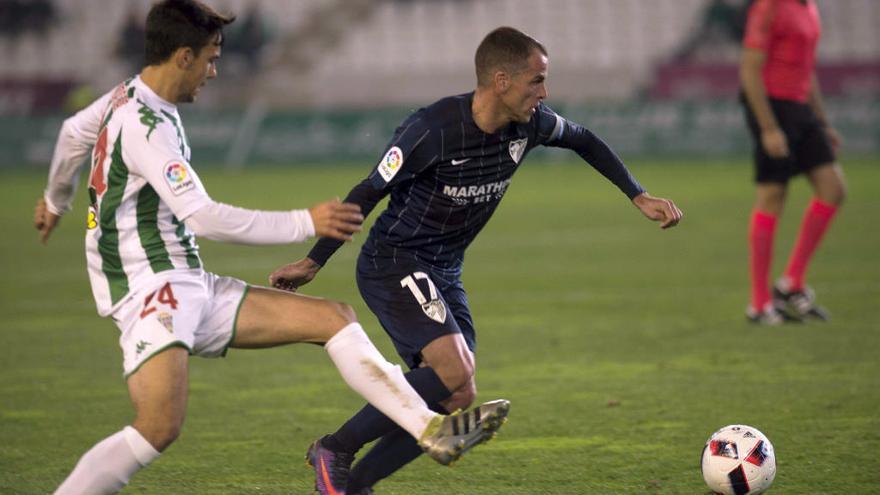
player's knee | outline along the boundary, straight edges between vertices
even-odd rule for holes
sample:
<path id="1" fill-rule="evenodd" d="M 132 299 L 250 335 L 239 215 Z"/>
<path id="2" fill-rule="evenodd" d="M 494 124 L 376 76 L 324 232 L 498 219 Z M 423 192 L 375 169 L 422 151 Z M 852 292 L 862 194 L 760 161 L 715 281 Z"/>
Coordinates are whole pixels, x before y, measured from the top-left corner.
<path id="1" fill-rule="evenodd" d="M 356 315 L 352 307 L 346 303 L 335 301 L 327 301 L 327 306 L 328 316 L 334 324 L 335 330 L 340 329 L 352 323 L 357 321 Z"/>
<path id="2" fill-rule="evenodd" d="M 346 324 L 352 323 L 357 321 L 357 317 L 355 312 L 353 308 L 349 304 L 343 303 L 337 303 L 339 307 L 338 310 L 340 315 L 346 322 Z"/>
<path id="3" fill-rule="evenodd" d="M 842 205 L 846 197 L 847 192 L 845 184 L 836 184 L 824 187 L 816 191 L 816 197 L 825 204 L 836 206 Z"/>
<path id="4" fill-rule="evenodd" d="M 760 211 L 776 215 L 780 214 L 784 206 L 786 195 L 784 190 L 778 191 L 766 191 L 758 195 L 755 206 Z"/>
<path id="5" fill-rule="evenodd" d="M 828 166 L 821 166 L 811 173 L 810 177 L 816 197 L 821 201 L 829 205 L 839 206 L 843 203 L 847 195 L 847 189 L 845 180 L 839 167 L 835 162 Z"/>

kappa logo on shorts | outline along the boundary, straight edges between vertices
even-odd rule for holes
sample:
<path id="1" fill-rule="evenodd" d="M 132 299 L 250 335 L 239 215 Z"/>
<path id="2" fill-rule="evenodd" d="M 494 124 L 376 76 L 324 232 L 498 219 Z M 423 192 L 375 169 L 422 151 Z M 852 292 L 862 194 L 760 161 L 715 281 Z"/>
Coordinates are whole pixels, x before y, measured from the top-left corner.
<path id="1" fill-rule="evenodd" d="M 174 195 L 179 195 L 195 187 L 195 182 L 190 172 L 184 162 L 173 160 L 167 163 L 164 168 L 164 176 L 166 181 Z"/>
<path id="2" fill-rule="evenodd" d="M 138 356 L 145 350 L 147 346 L 151 345 L 151 343 L 143 340 L 140 340 L 136 345 L 136 355 Z"/>
<path id="3" fill-rule="evenodd" d="M 441 324 L 445 322 L 447 314 L 446 305 L 439 297 L 435 285 L 426 273 L 419 271 L 405 277 L 400 281 L 401 286 L 409 289 L 427 317 Z M 429 297 L 426 297 L 416 283 L 417 279 L 427 281 L 429 292 Z"/>
<path id="4" fill-rule="evenodd" d="M 400 169 L 403 162 L 403 155 L 402 151 L 399 147 L 395 146 L 389 149 L 379 164 L 377 170 L 386 182 L 390 182 L 392 179 Z"/>

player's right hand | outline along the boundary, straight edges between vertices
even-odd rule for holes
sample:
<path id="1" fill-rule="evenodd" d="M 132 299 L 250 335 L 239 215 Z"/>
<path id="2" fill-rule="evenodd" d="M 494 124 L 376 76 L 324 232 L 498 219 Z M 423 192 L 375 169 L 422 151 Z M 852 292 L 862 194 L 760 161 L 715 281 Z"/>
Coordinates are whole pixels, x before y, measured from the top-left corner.
<path id="1" fill-rule="evenodd" d="M 840 148 L 843 144 L 843 139 L 836 129 L 827 125 L 824 130 L 834 152 L 838 153 Z"/>
<path id="2" fill-rule="evenodd" d="M 683 213 L 675 204 L 672 200 L 654 197 L 646 192 L 644 192 L 633 198 L 632 202 L 649 219 L 660 222 L 660 228 L 667 229 L 676 226 L 683 217 Z"/>
<path id="3" fill-rule="evenodd" d="M 777 127 L 776 128 L 768 129 L 761 132 L 761 137 L 762 145 L 765 151 L 771 158 L 780 159 L 787 157 L 789 154 L 789 149 L 786 137 L 782 130 Z"/>
<path id="4" fill-rule="evenodd" d="M 318 204 L 309 209 L 315 229 L 316 235 L 320 237 L 327 237 L 339 240 L 350 241 L 354 233 L 361 231 L 364 218 L 361 213 L 359 205 L 352 203 L 343 203 L 336 199 Z"/>
<path id="5" fill-rule="evenodd" d="M 43 244 L 46 244 L 49 236 L 56 226 L 60 218 L 60 216 L 50 212 L 44 198 L 40 197 L 37 201 L 34 212 L 34 226 L 40 233 L 40 239 Z"/>
<path id="6" fill-rule="evenodd" d="M 269 277 L 270 284 L 275 288 L 292 292 L 296 292 L 299 287 L 308 283 L 315 277 L 321 266 L 308 257 L 296 262 L 277 268 Z"/>

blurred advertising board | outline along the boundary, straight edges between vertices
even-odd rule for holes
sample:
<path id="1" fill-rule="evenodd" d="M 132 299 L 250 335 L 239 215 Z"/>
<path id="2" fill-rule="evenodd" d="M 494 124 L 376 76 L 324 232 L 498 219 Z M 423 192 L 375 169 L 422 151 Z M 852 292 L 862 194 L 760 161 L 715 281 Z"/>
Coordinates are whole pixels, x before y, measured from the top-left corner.
<path id="1" fill-rule="evenodd" d="M 256 120 L 243 118 L 243 112 L 219 111 L 182 107 L 181 111 L 196 164 L 284 164 L 364 161 L 372 162 L 378 158 L 396 126 L 414 109 L 395 109 L 364 111 L 270 111 Z M 590 105 L 559 105 L 552 108 L 565 117 L 586 126 L 606 141 L 624 157 L 681 158 L 694 157 L 750 157 L 751 149 L 739 102 L 728 98 L 716 101 L 635 101 L 624 104 Z M 0 147 L 3 167 L 28 165 L 47 166 L 63 116 L 0 115 Z M 880 98 L 833 98 L 825 102 L 832 122 L 845 138 L 844 152 L 856 155 L 880 155 Z M 551 158 L 566 158 L 568 153 L 535 151 Z"/>

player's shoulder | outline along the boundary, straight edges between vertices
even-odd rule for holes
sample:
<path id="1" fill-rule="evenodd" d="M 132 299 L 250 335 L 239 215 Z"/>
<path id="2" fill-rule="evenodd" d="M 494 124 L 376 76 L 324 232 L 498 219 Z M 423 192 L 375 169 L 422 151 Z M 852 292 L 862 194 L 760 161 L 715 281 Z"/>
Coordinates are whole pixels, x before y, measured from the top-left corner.
<path id="1" fill-rule="evenodd" d="M 413 116 L 422 120 L 427 128 L 440 129 L 452 126 L 459 126 L 463 119 L 468 108 L 469 110 L 472 93 L 455 95 L 442 98 L 423 108 L 419 109 Z"/>
<path id="2" fill-rule="evenodd" d="M 537 107 L 535 113 L 533 117 L 534 120 L 549 119 L 553 120 L 557 119 L 558 113 L 548 105 L 545 102 L 541 101 Z"/>
<path id="3" fill-rule="evenodd" d="M 548 130 L 552 131 L 560 122 L 565 120 L 555 111 L 549 106 L 542 101 L 538 106 L 528 125 L 541 131 L 547 132 Z"/>
<path id="4" fill-rule="evenodd" d="M 427 106 L 424 110 L 438 116 L 447 115 L 456 115 L 461 117 L 463 106 L 469 106 L 473 96 L 472 92 L 463 94 L 447 96 L 439 99 Z"/>
<path id="5" fill-rule="evenodd" d="M 530 141 L 530 146 L 541 144 L 547 144 L 560 138 L 564 135 L 569 132 L 570 126 L 578 126 L 577 123 L 569 121 L 549 106 L 542 101 L 536 108 L 535 112 L 527 124 L 519 124 L 521 131 L 537 138 Z"/>

